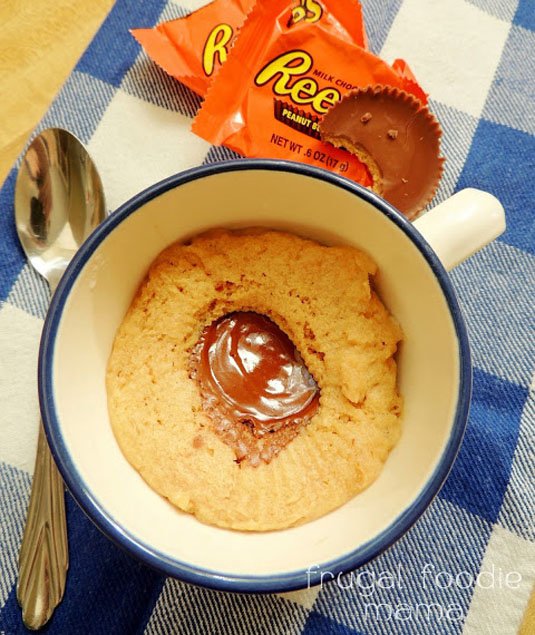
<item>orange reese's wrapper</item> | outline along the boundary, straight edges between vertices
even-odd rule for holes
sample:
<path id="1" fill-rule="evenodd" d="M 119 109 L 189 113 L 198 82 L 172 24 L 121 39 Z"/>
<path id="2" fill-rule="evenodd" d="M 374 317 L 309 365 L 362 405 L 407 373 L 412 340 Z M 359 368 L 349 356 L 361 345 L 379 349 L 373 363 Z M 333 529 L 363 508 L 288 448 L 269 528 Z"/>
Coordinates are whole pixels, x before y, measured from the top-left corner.
<path id="1" fill-rule="evenodd" d="M 271 157 L 299 161 L 329 169 L 368 186 L 373 184 L 366 166 L 355 156 L 320 140 L 319 124 L 326 112 L 352 89 L 375 85 L 393 86 L 414 95 L 423 105 L 427 103 L 427 96 L 419 86 L 406 63 L 399 59 L 391 66 L 361 46 L 365 36 L 359 26 L 361 15 L 354 0 L 304 0 L 297 6 L 288 0 L 272 0 L 257 3 L 244 24 L 224 66 L 220 69 L 192 126 L 194 132 L 213 144 L 224 145 L 247 157 Z"/>
<path id="2" fill-rule="evenodd" d="M 150 58 L 168 73 L 202 96 L 205 95 L 214 74 L 226 60 L 231 45 L 239 28 L 245 20 L 248 13 L 255 4 L 255 0 L 216 0 L 184 17 L 162 23 L 153 28 L 131 30 L 130 32 L 146 51 Z"/>
<path id="3" fill-rule="evenodd" d="M 144 49 L 150 58 L 168 73 L 202 96 L 206 94 L 214 76 L 220 67 L 226 60 L 237 33 L 255 4 L 255 0 L 216 0 L 184 17 L 162 23 L 153 28 L 131 30 L 131 33 Z M 367 46 L 361 7 L 358 0 L 351 0 L 352 21 L 350 30 L 340 29 L 338 34 L 342 38 L 362 46 Z M 321 7 L 317 2 L 309 0 L 299 0 L 293 10 L 295 18 L 311 19 Z"/>

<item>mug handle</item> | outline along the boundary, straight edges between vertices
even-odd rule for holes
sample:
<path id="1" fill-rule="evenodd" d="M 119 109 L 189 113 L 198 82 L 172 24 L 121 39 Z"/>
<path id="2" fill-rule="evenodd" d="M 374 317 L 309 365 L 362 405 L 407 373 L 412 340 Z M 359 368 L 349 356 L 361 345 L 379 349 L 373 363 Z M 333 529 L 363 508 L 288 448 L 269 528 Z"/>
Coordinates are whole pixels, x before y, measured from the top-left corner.
<path id="1" fill-rule="evenodd" d="M 467 188 L 458 192 L 413 222 L 415 226 L 436 253 L 446 270 L 450 270 L 499 236 L 506 228 L 505 214 L 504 209 L 499 200 L 490 193 L 472 188 Z"/>

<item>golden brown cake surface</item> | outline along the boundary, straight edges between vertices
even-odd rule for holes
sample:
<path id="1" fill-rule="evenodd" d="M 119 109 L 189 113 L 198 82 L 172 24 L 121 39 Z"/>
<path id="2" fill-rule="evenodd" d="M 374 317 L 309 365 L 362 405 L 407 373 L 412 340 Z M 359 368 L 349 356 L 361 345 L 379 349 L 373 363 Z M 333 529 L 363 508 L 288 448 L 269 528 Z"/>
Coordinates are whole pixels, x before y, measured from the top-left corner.
<path id="1" fill-rule="evenodd" d="M 152 488 L 181 509 L 212 525 L 244 530 L 269 530 L 292 526 L 314 519 L 345 503 L 375 480 L 399 436 L 401 403 L 396 387 L 396 364 L 393 357 L 402 333 L 369 284 L 377 268 L 369 256 L 351 247 L 328 247 L 281 231 L 241 232 L 215 231 L 195 238 L 188 244 L 174 244 L 159 255 L 139 289 L 117 333 L 109 363 L 106 381 L 111 423 L 122 452 Z M 289 336 L 320 388 L 319 409 L 293 439 L 268 463 L 238 460 L 234 449 L 220 435 L 204 406 L 198 382 L 191 375 L 191 353 L 204 329 L 215 320 L 235 311 L 253 311 L 267 316 Z"/>

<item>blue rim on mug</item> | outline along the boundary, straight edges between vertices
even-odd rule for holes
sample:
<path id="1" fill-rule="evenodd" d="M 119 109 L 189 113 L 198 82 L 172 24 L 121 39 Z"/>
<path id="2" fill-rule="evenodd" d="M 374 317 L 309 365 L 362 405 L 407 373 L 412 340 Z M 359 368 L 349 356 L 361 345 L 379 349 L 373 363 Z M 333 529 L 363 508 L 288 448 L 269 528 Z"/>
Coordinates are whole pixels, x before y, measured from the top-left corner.
<path id="1" fill-rule="evenodd" d="M 193 168 L 167 178 L 149 187 L 126 202 L 100 224 L 81 247 L 67 268 L 52 299 L 43 329 L 39 353 L 38 372 L 39 399 L 45 431 L 52 454 L 67 486 L 80 507 L 107 537 L 146 564 L 169 576 L 194 584 L 219 590 L 254 593 L 283 592 L 320 584 L 322 572 L 327 571 L 334 576 L 353 570 L 365 564 L 387 549 L 407 532 L 428 507 L 446 479 L 454 462 L 462 441 L 467 422 L 472 388 L 472 371 L 469 343 L 465 324 L 449 277 L 434 251 L 411 223 L 388 203 L 366 188 L 344 177 L 311 166 L 287 161 L 264 159 L 242 159 Z M 175 560 L 139 540 L 118 523 L 101 505 L 79 475 L 59 430 L 59 423 L 54 401 L 52 373 L 55 340 L 67 297 L 79 273 L 95 249 L 115 227 L 149 201 L 168 191 L 191 181 L 217 174 L 244 170 L 272 170 L 298 174 L 322 180 L 359 196 L 384 214 L 406 234 L 424 257 L 439 283 L 449 308 L 458 343 L 460 360 L 458 401 L 450 436 L 441 457 L 432 474 L 417 497 L 386 529 L 369 541 L 352 551 L 325 563 L 318 563 L 318 567 L 268 575 L 228 575 Z"/>

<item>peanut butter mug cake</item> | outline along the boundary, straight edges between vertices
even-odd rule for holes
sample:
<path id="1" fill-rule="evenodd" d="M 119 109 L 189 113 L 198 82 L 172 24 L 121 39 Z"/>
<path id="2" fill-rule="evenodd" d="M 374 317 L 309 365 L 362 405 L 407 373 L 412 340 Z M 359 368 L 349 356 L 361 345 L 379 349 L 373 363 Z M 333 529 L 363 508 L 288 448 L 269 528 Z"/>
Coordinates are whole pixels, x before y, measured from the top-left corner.
<path id="1" fill-rule="evenodd" d="M 207 523 L 232 529 L 264 531 L 289 527 L 317 518 L 351 499 L 376 479 L 400 434 L 401 399 L 397 391 L 395 354 L 402 332 L 369 284 L 378 269 L 372 259 L 352 246 L 328 246 L 279 231 L 215 231 L 203 234 L 186 244 L 176 243 L 158 255 L 136 295 L 116 335 L 107 370 L 107 390 L 111 424 L 124 455 L 152 488 L 179 508 Z"/>

